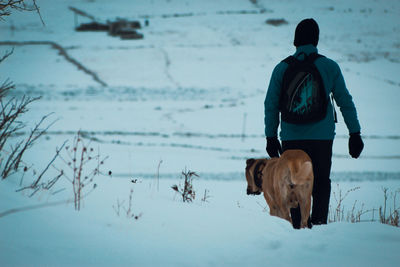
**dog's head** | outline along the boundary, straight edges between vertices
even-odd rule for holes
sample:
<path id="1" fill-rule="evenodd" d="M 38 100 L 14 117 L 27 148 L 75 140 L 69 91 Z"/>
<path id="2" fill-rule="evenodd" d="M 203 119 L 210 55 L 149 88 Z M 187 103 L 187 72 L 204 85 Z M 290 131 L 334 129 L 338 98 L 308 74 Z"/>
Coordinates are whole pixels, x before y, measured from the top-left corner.
<path id="1" fill-rule="evenodd" d="M 250 195 L 257 195 L 261 194 L 262 190 L 262 172 L 267 163 L 267 159 L 255 159 L 251 158 L 246 160 L 246 165 L 245 172 L 247 183 L 247 194 Z"/>

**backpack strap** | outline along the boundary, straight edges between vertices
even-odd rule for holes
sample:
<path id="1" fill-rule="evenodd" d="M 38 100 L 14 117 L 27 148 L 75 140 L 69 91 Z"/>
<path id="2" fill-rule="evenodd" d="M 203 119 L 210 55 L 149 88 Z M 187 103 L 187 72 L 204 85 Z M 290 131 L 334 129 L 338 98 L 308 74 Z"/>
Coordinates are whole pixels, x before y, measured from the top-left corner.
<path id="1" fill-rule="evenodd" d="M 308 55 L 306 59 L 310 61 L 312 63 L 314 63 L 315 60 L 321 57 L 326 57 L 317 53 L 312 53 Z"/>
<path id="2" fill-rule="evenodd" d="M 305 60 L 309 60 L 312 63 L 318 58 L 322 57 L 326 57 L 317 53 L 312 53 L 307 56 L 305 53 L 301 53 L 298 55 L 303 54 L 304 54 L 305 58 Z M 287 63 L 289 65 L 295 64 L 294 63 L 299 61 L 296 57 L 292 56 L 288 56 L 288 57 L 281 61 Z"/>
<path id="3" fill-rule="evenodd" d="M 281 61 L 284 62 L 289 65 L 291 65 L 297 61 L 299 61 L 293 56 L 289 56 L 283 60 Z"/>
<path id="4" fill-rule="evenodd" d="M 332 93 L 331 95 L 331 102 L 333 107 L 333 111 L 334 121 L 336 123 L 338 123 L 337 114 L 335 106 L 335 101 Z"/>

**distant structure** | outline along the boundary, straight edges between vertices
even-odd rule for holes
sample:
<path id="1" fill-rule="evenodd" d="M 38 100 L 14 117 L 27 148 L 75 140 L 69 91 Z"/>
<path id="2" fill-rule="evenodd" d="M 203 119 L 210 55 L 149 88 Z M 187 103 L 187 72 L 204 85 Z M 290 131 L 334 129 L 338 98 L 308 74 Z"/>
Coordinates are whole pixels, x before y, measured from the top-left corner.
<path id="1" fill-rule="evenodd" d="M 109 30 L 108 28 L 108 33 L 112 36 L 120 36 L 120 38 L 125 40 L 130 39 L 143 39 L 143 34 L 139 33 L 135 30 L 140 29 L 141 29 L 141 25 L 139 21 L 130 21 L 122 19 L 117 19 L 117 21 L 114 21 L 108 22 Z"/>
<path id="2" fill-rule="evenodd" d="M 139 21 L 131 21 L 124 19 L 118 18 L 114 21 L 107 21 L 107 23 L 103 23 L 99 22 L 95 17 L 85 12 L 74 7 L 69 7 L 70 10 L 73 11 L 74 15 L 75 31 L 94 31 L 96 32 L 101 31 L 108 32 L 109 36 L 119 37 L 123 40 L 127 40 L 142 39 L 144 38 L 143 34 L 137 32 L 137 29 L 141 29 L 141 25 Z M 89 23 L 83 23 L 78 26 L 78 16 L 83 16 L 93 21 Z M 148 26 L 148 21 L 147 22 L 146 26 Z"/>
<path id="3" fill-rule="evenodd" d="M 93 22 L 89 23 L 85 23 L 81 24 L 77 27 L 75 27 L 75 30 L 78 31 L 104 31 L 108 32 L 109 28 L 110 27 L 106 24 L 104 24 L 96 22 Z"/>

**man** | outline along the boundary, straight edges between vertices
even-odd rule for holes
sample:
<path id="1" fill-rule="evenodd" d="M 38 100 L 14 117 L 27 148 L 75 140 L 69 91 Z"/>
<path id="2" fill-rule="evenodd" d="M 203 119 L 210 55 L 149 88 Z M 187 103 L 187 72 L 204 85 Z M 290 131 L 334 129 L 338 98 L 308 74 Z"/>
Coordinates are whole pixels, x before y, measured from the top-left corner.
<path id="1" fill-rule="evenodd" d="M 337 62 L 322 56 L 316 58 L 313 62 L 320 75 L 326 94 L 326 115 L 317 121 L 308 123 L 292 123 L 284 121 L 282 116 L 280 136 L 282 143 L 282 148 L 277 137 L 277 131 L 280 121 L 280 114 L 282 110 L 280 105 L 283 80 L 289 65 L 286 60 L 279 63 L 273 71 L 264 104 L 265 108 L 265 133 L 267 141 L 266 150 L 270 157 L 278 157 L 284 151 L 290 149 L 301 149 L 309 155 L 312 161 L 314 174 L 313 199 L 311 223 L 315 225 L 327 223 L 331 185 L 330 175 L 333 141 L 335 134 L 335 111 L 328 97 L 332 94 L 342 114 L 350 135 L 349 142 L 349 153 L 354 158 L 358 158 L 362 151 L 364 146 L 360 133 L 360 127 L 355 106 L 345 83 L 340 69 Z M 304 60 L 312 54 L 318 52 L 317 47 L 319 36 L 319 27 L 314 19 L 305 19 L 298 24 L 295 31 L 294 44 L 296 51 L 293 56 L 300 61 Z M 297 216 L 295 212 L 292 217 Z"/>

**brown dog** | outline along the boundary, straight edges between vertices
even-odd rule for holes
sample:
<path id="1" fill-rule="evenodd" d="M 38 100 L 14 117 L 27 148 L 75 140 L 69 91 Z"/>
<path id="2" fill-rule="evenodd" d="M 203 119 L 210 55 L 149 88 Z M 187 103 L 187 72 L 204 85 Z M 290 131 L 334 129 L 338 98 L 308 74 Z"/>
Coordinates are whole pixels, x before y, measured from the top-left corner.
<path id="1" fill-rule="evenodd" d="M 311 205 L 311 198 L 314 178 L 311 159 L 303 150 L 287 150 L 282 154 L 280 158 L 262 159 L 247 159 L 246 166 L 247 194 L 259 194 L 263 193 L 270 210 L 271 215 L 280 217 L 289 221 L 293 226 L 297 228 L 294 223 L 290 215 L 292 209 L 300 208 L 301 217 L 300 224 L 300 228 L 304 228 L 308 226 L 308 220 L 310 215 Z"/>

